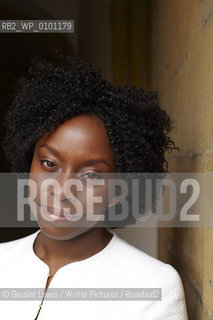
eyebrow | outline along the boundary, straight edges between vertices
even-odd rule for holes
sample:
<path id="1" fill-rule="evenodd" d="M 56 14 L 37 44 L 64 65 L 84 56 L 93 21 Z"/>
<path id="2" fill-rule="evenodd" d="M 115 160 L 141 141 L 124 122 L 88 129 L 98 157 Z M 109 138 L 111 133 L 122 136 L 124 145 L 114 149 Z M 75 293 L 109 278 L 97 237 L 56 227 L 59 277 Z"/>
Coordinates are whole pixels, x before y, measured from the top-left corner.
<path id="1" fill-rule="evenodd" d="M 54 154 L 58 156 L 59 156 L 59 152 L 57 150 L 50 146 L 46 144 L 43 144 L 39 145 L 39 148 L 43 147 L 47 149 Z"/>
<path id="2" fill-rule="evenodd" d="M 112 169 L 113 169 L 111 164 L 104 158 L 97 158 L 95 159 L 89 159 L 86 161 L 85 162 L 86 165 L 90 165 L 98 163 L 103 163 L 105 164 Z M 42 144 L 38 146 L 40 147 L 39 148 L 43 147 L 45 148 L 57 156 L 60 157 L 58 150 L 57 150 L 54 148 L 46 144 Z"/>

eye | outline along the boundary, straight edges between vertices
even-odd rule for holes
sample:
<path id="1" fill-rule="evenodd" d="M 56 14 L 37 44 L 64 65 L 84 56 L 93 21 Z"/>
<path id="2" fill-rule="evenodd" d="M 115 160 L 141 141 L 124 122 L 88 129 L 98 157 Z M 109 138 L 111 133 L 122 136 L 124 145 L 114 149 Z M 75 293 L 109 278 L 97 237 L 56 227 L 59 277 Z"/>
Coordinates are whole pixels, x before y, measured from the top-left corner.
<path id="1" fill-rule="evenodd" d="M 103 178 L 99 175 L 98 174 L 89 172 L 90 173 L 86 173 L 81 176 L 85 176 L 88 175 L 90 180 L 101 179 Z"/>
<path id="2" fill-rule="evenodd" d="M 39 160 L 39 161 L 44 167 L 49 168 L 55 168 L 53 167 L 57 168 L 56 167 L 52 161 L 46 160 Z M 46 163 L 46 165 L 43 164 Z"/>

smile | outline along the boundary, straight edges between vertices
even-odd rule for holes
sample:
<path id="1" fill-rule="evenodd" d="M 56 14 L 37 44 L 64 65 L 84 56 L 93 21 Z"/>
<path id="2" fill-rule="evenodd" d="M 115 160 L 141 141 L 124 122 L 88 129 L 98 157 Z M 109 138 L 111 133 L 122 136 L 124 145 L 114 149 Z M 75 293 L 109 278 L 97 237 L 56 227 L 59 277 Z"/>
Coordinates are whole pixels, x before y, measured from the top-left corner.
<path id="1" fill-rule="evenodd" d="M 67 209 L 69 213 L 69 208 L 66 208 L 62 210 L 54 208 L 54 207 L 42 205 L 40 204 L 41 209 L 43 214 L 46 216 L 47 216 L 53 221 L 71 221 L 73 220 L 73 216 L 77 216 L 65 212 Z"/>

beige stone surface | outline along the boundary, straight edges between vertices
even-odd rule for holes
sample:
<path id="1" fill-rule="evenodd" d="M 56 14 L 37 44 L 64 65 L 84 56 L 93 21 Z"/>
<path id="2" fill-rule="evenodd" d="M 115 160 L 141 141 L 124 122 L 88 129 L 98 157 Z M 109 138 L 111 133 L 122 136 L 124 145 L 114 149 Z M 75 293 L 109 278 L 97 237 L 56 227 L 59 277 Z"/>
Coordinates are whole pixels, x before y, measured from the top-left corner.
<path id="1" fill-rule="evenodd" d="M 156 71 L 154 77 L 155 81 L 154 85 L 164 88 L 169 81 L 173 78 L 185 59 L 190 48 L 194 41 L 196 42 L 196 38 L 202 28 L 203 10 L 203 5 L 202 1 L 187 0 L 152 0 L 152 28 L 154 35 L 152 43 L 153 69 Z"/>
<path id="2" fill-rule="evenodd" d="M 207 228 L 204 229 L 203 244 L 203 300 L 205 304 L 204 305 L 204 312 L 206 319 L 213 319 L 212 299 L 213 285 L 213 267 L 212 269 L 213 263 L 213 229 Z"/>
<path id="3" fill-rule="evenodd" d="M 159 259 L 171 264 L 179 271 L 184 285 L 189 319 L 198 320 L 206 320 L 213 319 L 213 226 L 206 224 L 213 222 L 213 98 L 213 0 L 152 0 L 152 88 L 159 91 L 161 105 L 169 113 L 175 127 L 170 135 L 181 150 L 166 154 L 170 172 L 191 172 L 204 173 L 203 180 L 201 197 L 193 209 L 199 213 L 203 224 L 200 228 L 174 228 L 166 229 L 162 227 L 159 231 Z"/>

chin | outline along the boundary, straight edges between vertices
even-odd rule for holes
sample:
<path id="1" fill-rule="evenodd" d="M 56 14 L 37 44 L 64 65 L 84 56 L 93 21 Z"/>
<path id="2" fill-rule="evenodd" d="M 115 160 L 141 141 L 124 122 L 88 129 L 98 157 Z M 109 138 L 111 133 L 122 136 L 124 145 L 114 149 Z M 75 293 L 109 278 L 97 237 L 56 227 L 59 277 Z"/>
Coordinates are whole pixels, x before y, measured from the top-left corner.
<path id="1" fill-rule="evenodd" d="M 85 233 L 91 229 L 80 228 L 66 227 L 67 228 L 51 227 L 44 227 L 40 226 L 42 232 L 48 237 L 52 239 L 59 240 L 69 240 L 74 238 L 80 235 Z"/>

